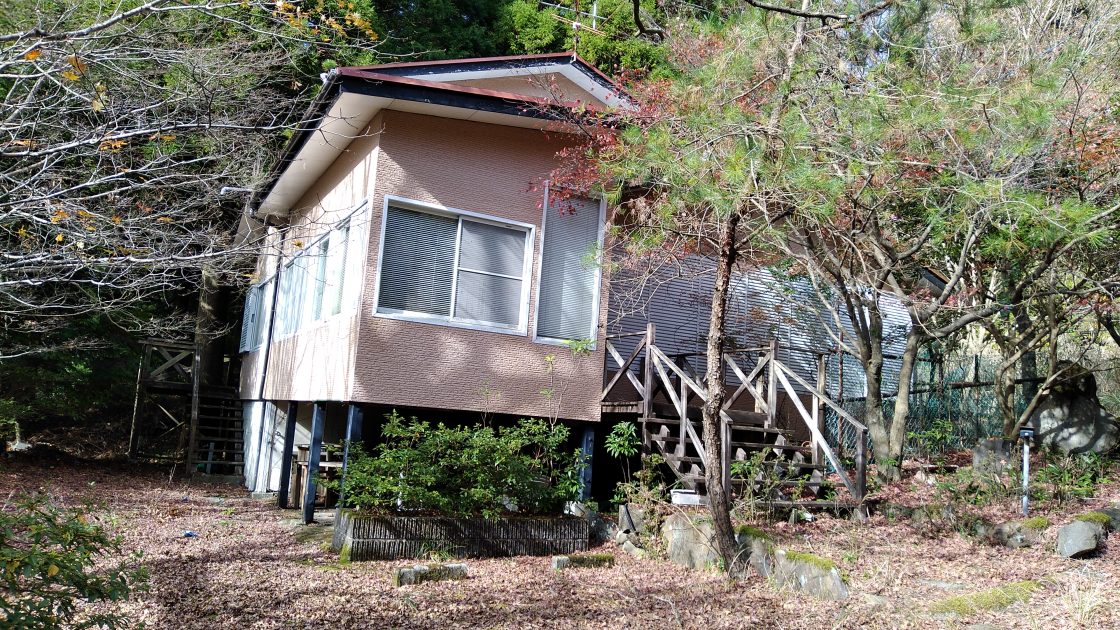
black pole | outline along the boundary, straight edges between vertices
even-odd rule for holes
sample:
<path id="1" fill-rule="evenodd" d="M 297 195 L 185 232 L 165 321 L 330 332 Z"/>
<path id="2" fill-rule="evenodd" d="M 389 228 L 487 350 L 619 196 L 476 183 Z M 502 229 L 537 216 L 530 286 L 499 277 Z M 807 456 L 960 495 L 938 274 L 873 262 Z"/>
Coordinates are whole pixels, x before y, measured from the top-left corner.
<path id="1" fill-rule="evenodd" d="M 361 406 L 352 402 L 348 408 L 347 425 L 343 449 L 343 463 L 340 475 L 340 490 L 338 500 L 338 508 L 342 509 L 345 496 L 345 484 L 351 443 L 357 441 L 361 441 L 363 432 L 363 412 Z"/>
<path id="2" fill-rule="evenodd" d="M 281 468 L 278 492 L 278 507 L 283 509 L 288 507 L 290 484 L 292 452 L 294 447 L 294 443 L 298 408 L 298 403 L 294 401 L 289 401 L 285 421 L 285 428 L 283 448 L 281 458 Z"/>
<path id="3" fill-rule="evenodd" d="M 304 481 L 303 508 L 303 518 L 306 525 L 314 522 L 314 512 L 316 496 L 316 484 L 315 480 L 319 472 L 319 467 L 325 420 L 325 402 L 314 402 L 313 407 L 311 435 L 306 477 Z"/>

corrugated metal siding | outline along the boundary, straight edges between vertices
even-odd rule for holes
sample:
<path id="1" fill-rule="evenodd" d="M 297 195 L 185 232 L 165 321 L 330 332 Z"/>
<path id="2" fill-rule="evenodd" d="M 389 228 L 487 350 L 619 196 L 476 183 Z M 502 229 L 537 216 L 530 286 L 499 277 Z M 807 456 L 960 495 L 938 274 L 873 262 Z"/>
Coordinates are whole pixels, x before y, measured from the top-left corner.
<path id="1" fill-rule="evenodd" d="M 731 284 L 727 318 L 729 344 L 740 349 L 766 347 L 772 338 L 779 341 L 779 360 L 809 383 L 816 383 L 817 355 L 831 352 L 836 345 L 829 331 L 835 328 L 835 323 L 808 281 L 802 278 L 789 278 L 769 269 L 757 268 L 735 275 Z M 710 261 L 696 256 L 669 263 L 651 261 L 623 268 L 614 274 L 611 287 L 608 335 L 643 331 L 648 321 L 656 325 L 656 345 L 667 354 L 703 353 L 710 315 L 710 298 L 714 285 L 714 270 Z M 901 354 L 909 321 L 904 308 L 897 300 L 883 298 L 884 325 L 888 335 L 884 350 L 887 354 Z M 862 368 L 856 358 L 848 356 L 845 362 L 845 390 L 848 395 L 863 394 Z M 893 390 L 897 383 L 898 360 L 891 360 L 885 367 L 885 389 Z M 835 394 L 838 386 L 838 362 L 834 354 L 828 360 L 829 390 Z M 615 345 L 624 358 L 637 346 L 637 337 L 615 340 Z M 704 372 L 703 357 L 695 356 L 688 361 L 698 375 Z M 728 385 L 738 385 L 738 380 L 729 375 Z M 844 318 L 844 325 L 850 332 L 851 324 Z"/>

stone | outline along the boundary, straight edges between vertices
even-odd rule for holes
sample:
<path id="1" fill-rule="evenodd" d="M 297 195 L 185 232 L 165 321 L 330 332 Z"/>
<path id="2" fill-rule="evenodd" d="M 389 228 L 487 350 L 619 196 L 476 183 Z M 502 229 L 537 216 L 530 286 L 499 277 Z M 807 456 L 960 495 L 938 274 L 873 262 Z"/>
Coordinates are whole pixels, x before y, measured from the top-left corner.
<path id="1" fill-rule="evenodd" d="M 773 580 L 779 584 L 806 593 L 823 600 L 838 601 L 849 599 L 850 595 L 848 588 L 838 569 L 831 561 L 812 554 L 781 550 L 774 551 L 773 560 Z"/>
<path id="2" fill-rule="evenodd" d="M 1007 469 L 1011 461 L 1012 441 L 1001 438 L 989 438 L 979 441 L 972 451 L 972 462 L 973 472 L 982 477 L 989 477 L 1002 475 Z"/>
<path id="3" fill-rule="evenodd" d="M 632 504 L 627 503 L 619 505 L 618 530 L 625 531 L 641 535 L 646 533 L 645 526 L 645 514 L 644 509 Z"/>
<path id="4" fill-rule="evenodd" d="M 1044 519 L 1026 519 L 1028 520 L 1000 523 L 992 528 L 991 537 L 994 542 L 1003 546 L 1015 549 L 1033 546 L 1041 543 L 1041 533 L 1050 523 Z"/>
<path id="5" fill-rule="evenodd" d="M 662 527 L 662 533 L 666 546 L 668 558 L 671 562 L 694 569 L 703 569 L 718 565 L 720 558 L 714 536 L 714 528 L 710 521 L 705 518 L 695 517 L 682 512 L 676 512 L 667 518 Z"/>
<path id="6" fill-rule="evenodd" d="M 1061 375 L 1056 383 L 1051 386 L 1049 393 L 1032 415 L 1029 424 L 1037 429 L 1037 441 L 1043 446 L 1069 454 L 1106 453 L 1116 449 L 1120 442 L 1120 422 L 1101 406 L 1097 394 L 1097 383 L 1092 372 L 1075 363 L 1064 361 L 1055 364 Z"/>
<path id="7" fill-rule="evenodd" d="M 1120 506 L 1113 506 L 1115 507 L 1104 508 L 1096 510 L 1110 517 L 1110 523 L 1107 528 L 1111 531 L 1116 531 L 1120 530 Z"/>
<path id="8" fill-rule="evenodd" d="M 570 501 L 565 503 L 564 514 L 584 518 L 590 524 L 590 538 L 593 543 L 603 543 L 613 540 L 619 528 L 613 523 L 603 519 L 601 515 L 579 501 Z"/>
<path id="9" fill-rule="evenodd" d="M 572 568 L 589 568 L 608 567 L 613 566 L 615 562 L 615 558 L 612 554 L 606 553 L 589 553 L 587 554 L 574 554 L 566 556 L 553 556 L 551 562 L 552 569 L 557 570 Z"/>
<path id="10" fill-rule="evenodd" d="M 640 559 L 645 559 L 648 555 L 645 550 L 638 547 L 628 540 L 621 545 L 621 549 L 625 552 Z"/>
<path id="11" fill-rule="evenodd" d="M 617 531 L 615 535 L 614 540 L 618 545 L 622 545 L 628 542 L 632 542 L 634 535 L 630 530 L 626 529 L 622 529 Z"/>
<path id="12" fill-rule="evenodd" d="M 950 506 L 938 504 L 931 504 L 918 507 L 911 513 L 911 526 L 921 534 L 931 536 L 952 529 L 956 522 L 955 514 Z"/>
<path id="13" fill-rule="evenodd" d="M 862 596 L 867 604 L 875 608 L 882 608 L 890 606 L 890 600 L 884 597 L 868 593 L 864 593 Z"/>
<path id="14" fill-rule="evenodd" d="M 420 584 L 426 582 L 467 579 L 467 565 L 462 563 L 444 564 L 433 563 L 428 565 L 416 565 L 412 567 L 399 568 L 394 574 L 393 585 L 397 587 Z"/>
<path id="15" fill-rule="evenodd" d="M 1068 558 L 1082 558 L 1093 554 L 1098 548 L 1104 536 L 1104 528 L 1099 524 L 1086 521 L 1073 521 L 1059 530 L 1057 544 L 1057 551 L 1060 556 Z"/>
<path id="16" fill-rule="evenodd" d="M 773 574 L 773 568 L 774 546 L 769 540 L 755 538 L 750 540 L 749 549 L 748 563 L 761 577 L 766 578 Z"/>

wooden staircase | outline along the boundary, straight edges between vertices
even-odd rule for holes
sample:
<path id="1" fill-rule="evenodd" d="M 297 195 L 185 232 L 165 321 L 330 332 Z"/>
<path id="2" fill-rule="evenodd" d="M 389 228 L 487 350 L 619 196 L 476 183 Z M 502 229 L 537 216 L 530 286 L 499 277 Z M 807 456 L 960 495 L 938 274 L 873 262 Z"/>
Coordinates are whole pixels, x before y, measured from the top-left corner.
<path id="1" fill-rule="evenodd" d="M 780 362 L 777 341 L 765 347 L 724 354 L 726 396 L 720 415 L 720 452 L 713 457 L 704 449 L 702 407 L 708 396 L 688 359 L 704 357 L 696 353 L 667 355 L 654 344 L 655 329 L 651 323 L 645 332 L 610 336 L 607 340 L 608 380 L 600 397 L 604 413 L 633 418 L 639 423 L 645 452 L 659 454 L 675 475 L 678 487 L 692 493 L 692 498 L 702 501 L 706 490 L 705 472 L 709 465 L 719 466 L 724 484 L 734 497 L 749 497 L 772 507 L 800 507 L 824 509 L 855 509 L 862 506 L 866 485 L 866 428 L 824 393 L 823 358 L 819 360 L 815 387 Z M 826 409 L 841 417 L 838 433 L 849 432 L 855 435 L 834 435 L 831 444 L 823 429 Z M 836 454 L 840 440 L 854 438 L 855 458 L 847 467 Z M 795 443 L 791 426 L 801 420 L 811 438 L 807 443 Z M 638 341 L 626 360 L 617 350 L 618 340 Z M 795 408 L 794 418 L 779 418 L 779 402 Z M 751 410 L 734 406 L 749 401 Z M 628 381 L 632 389 L 619 385 Z M 806 407 L 805 396 L 813 401 Z"/>
<path id="2" fill-rule="evenodd" d="M 143 340 L 143 353 L 137 377 L 137 386 L 128 456 L 185 462 L 190 472 L 226 476 L 239 476 L 243 474 L 243 441 L 242 404 L 234 387 L 203 385 L 200 381 L 199 353 L 193 343 L 151 339 Z"/>
<path id="3" fill-rule="evenodd" d="M 202 388 L 199 400 L 198 422 L 192 443 L 191 459 L 197 472 L 207 474 L 240 476 L 244 472 L 243 449 L 244 439 L 241 402 L 232 388 Z"/>

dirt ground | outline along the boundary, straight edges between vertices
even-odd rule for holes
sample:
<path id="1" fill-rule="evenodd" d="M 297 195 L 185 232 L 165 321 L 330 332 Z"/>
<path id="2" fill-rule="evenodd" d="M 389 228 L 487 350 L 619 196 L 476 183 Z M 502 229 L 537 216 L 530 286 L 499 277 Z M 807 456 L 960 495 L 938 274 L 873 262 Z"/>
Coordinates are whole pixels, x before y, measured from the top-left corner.
<path id="1" fill-rule="evenodd" d="M 124 605 L 125 611 L 148 628 L 669 628 L 1053 628 L 1120 627 L 1120 566 L 1117 543 L 1092 560 L 1064 560 L 1052 551 L 1058 527 L 1087 509 L 1120 501 L 1120 483 L 1104 486 L 1093 501 L 1051 512 L 1046 545 L 1018 550 L 997 548 L 952 532 L 932 538 L 920 534 L 904 520 L 896 522 L 875 515 L 867 525 L 823 515 L 810 523 L 766 525 L 780 546 L 831 558 L 848 577 L 852 598 L 844 602 L 823 602 L 795 592 L 779 590 L 756 576 L 732 583 L 716 572 L 696 572 L 658 560 L 636 560 L 607 544 L 599 550 L 616 552 L 617 564 L 611 568 L 550 571 L 548 558 L 468 560 L 469 580 L 393 588 L 390 573 L 409 561 L 339 564 L 324 543 L 329 531 L 298 526 L 294 510 L 279 510 L 269 501 L 253 500 L 238 486 L 169 481 L 170 468 L 144 468 L 36 457 L 0 460 L 0 498 L 19 491 L 45 491 L 71 506 L 94 502 L 97 519 L 124 538 L 125 550 L 140 550 L 151 575 L 149 586 Z M 949 597 L 1027 579 L 1044 581 L 1030 601 L 962 617 L 930 613 L 930 605 Z"/>

